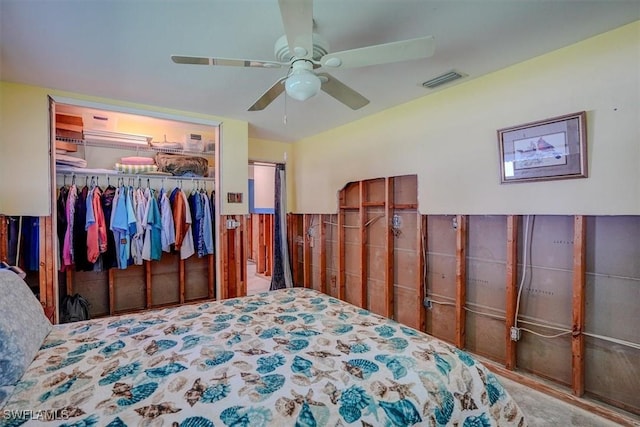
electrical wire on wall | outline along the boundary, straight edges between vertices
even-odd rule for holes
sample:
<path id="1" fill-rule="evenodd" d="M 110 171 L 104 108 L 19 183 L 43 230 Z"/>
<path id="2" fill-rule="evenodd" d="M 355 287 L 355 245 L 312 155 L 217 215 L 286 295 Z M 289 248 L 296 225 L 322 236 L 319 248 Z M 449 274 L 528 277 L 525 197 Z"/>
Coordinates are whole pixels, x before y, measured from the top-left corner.
<path id="1" fill-rule="evenodd" d="M 572 331 L 566 327 L 556 326 L 539 322 L 523 319 L 520 315 L 520 311 L 522 300 L 522 294 L 527 277 L 527 272 L 530 267 L 530 261 L 533 227 L 535 217 L 527 215 L 525 221 L 525 228 L 523 246 L 522 276 L 518 288 L 518 293 L 516 303 L 516 310 L 514 316 L 514 328 L 544 338 L 556 338 L 564 336 L 571 335 Z M 426 230 L 422 229 L 421 237 L 423 260 L 423 286 L 424 294 L 427 298 L 429 305 L 432 304 L 444 306 L 455 307 L 456 305 L 455 299 L 442 295 L 437 294 L 429 291 L 428 284 L 428 276 L 429 270 L 427 245 L 426 236 Z M 640 344 L 625 340 L 582 331 L 583 335 L 631 348 L 640 350 Z M 498 320 L 505 320 L 506 316 L 472 309 L 465 304 L 463 308 L 466 311 Z M 555 334 L 545 334 L 520 326 L 523 324 L 533 326 L 559 332 Z M 504 313 L 503 311 L 494 309 L 490 307 L 481 306 L 483 310 L 494 310 L 499 313 Z M 518 336 L 516 340 L 519 340 L 519 333 Z"/>

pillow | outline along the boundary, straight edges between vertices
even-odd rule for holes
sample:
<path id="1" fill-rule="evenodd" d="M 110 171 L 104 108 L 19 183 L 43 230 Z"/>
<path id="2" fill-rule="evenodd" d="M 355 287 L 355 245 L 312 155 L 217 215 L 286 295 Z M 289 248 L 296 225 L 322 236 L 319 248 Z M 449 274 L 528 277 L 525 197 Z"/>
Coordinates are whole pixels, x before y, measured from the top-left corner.
<path id="1" fill-rule="evenodd" d="M 22 376 L 33 360 L 44 340 L 53 327 L 50 322 L 45 316 L 42 306 L 28 286 L 18 275 L 8 269 L 0 269 L 0 387 L 15 384 Z"/>

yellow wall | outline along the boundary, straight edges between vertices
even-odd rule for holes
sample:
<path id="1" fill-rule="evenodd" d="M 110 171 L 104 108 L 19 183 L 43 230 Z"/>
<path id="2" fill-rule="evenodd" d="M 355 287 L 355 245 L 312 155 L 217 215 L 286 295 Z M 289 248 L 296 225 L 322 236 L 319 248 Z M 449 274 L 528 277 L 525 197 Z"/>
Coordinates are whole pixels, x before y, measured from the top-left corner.
<path id="1" fill-rule="evenodd" d="M 329 213 L 337 211 L 337 191 L 348 182 L 386 176 L 417 174 L 420 212 L 431 214 L 496 214 L 515 213 L 578 214 L 640 214 L 640 21 L 577 44 L 450 88 L 406 104 L 297 142 L 294 151 L 296 212 Z M 576 112 L 587 110 L 589 178 L 501 185 L 499 179 L 497 129 Z"/>
<path id="2" fill-rule="evenodd" d="M 224 119 L 218 117 L 98 98 L 37 87 L 5 82 L 0 82 L 0 213 L 10 215 L 22 215 L 45 216 L 51 213 L 50 203 L 49 124 L 49 105 L 48 96 L 71 98 L 103 104 L 156 112 L 178 117 L 222 122 L 220 184 L 222 196 L 229 192 L 242 192 L 245 196 L 242 204 L 226 204 L 226 197 L 222 197 L 221 214 L 243 214 L 248 211 L 247 196 L 248 188 L 247 179 L 248 124 L 243 121 Z"/>
<path id="3" fill-rule="evenodd" d="M 292 161 L 294 146 L 293 144 L 261 139 L 250 138 L 248 155 L 250 161 L 257 161 L 277 163 L 285 163 L 287 194 L 287 212 L 295 211 L 295 202 L 294 198 L 295 192 L 295 186 L 294 165 Z"/>

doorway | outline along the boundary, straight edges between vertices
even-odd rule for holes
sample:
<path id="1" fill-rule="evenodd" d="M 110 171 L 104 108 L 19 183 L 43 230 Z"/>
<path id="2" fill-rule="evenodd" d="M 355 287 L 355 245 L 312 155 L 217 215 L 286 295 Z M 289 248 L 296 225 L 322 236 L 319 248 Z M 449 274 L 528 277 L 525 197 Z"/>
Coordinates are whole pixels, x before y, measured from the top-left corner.
<path id="1" fill-rule="evenodd" d="M 274 224 L 275 180 L 275 164 L 262 162 L 249 162 L 249 181 L 248 185 L 249 199 L 248 230 L 247 261 L 247 295 L 269 291 L 273 269 Z"/>

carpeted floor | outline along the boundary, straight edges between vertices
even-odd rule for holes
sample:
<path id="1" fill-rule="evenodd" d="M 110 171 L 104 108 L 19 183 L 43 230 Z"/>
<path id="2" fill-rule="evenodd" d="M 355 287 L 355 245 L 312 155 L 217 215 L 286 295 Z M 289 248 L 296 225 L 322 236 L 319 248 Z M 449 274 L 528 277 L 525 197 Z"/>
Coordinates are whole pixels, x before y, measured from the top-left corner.
<path id="1" fill-rule="evenodd" d="M 573 426 L 580 427 L 607 427 L 620 425 L 580 408 L 562 401 L 498 375 L 499 380 L 519 405 L 526 416 L 529 427 L 569 427 Z M 640 418 L 635 425 L 640 426 Z"/>

